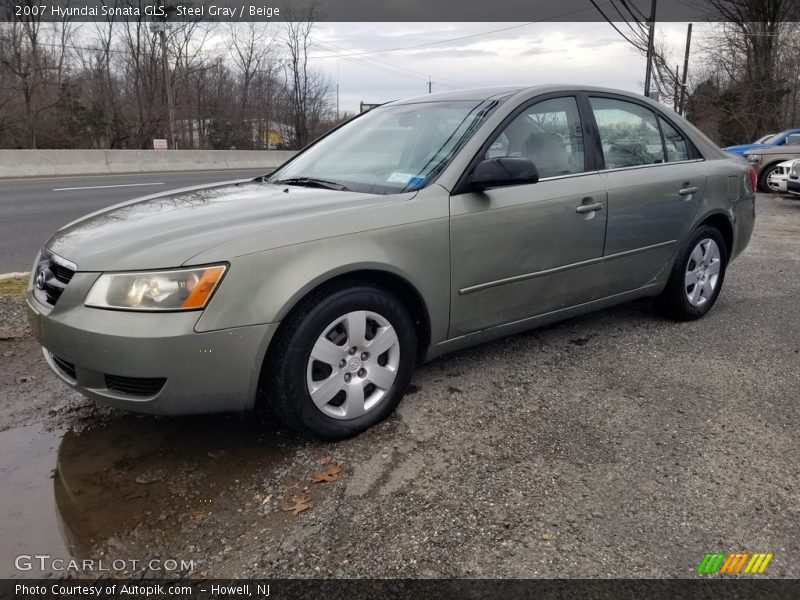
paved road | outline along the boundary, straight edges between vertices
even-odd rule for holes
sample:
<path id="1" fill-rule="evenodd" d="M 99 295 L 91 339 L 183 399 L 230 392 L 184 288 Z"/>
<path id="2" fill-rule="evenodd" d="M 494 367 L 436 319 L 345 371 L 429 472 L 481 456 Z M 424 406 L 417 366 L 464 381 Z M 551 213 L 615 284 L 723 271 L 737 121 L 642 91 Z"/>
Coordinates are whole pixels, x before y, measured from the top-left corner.
<path id="1" fill-rule="evenodd" d="M 62 225 L 91 212 L 136 197 L 188 186 L 242 178 L 255 177 L 264 173 L 267 169 L 257 170 L 229 170 L 171 173 L 152 173 L 129 175 L 113 175 L 12 179 L 0 179 L 0 273 L 29 270 L 36 253 L 45 241 Z"/>

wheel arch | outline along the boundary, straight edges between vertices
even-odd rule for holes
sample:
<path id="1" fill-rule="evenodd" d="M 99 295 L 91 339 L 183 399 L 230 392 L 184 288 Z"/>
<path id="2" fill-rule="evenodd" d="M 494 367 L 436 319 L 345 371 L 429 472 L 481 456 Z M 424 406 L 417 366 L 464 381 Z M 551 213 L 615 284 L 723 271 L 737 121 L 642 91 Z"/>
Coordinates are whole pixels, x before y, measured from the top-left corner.
<path id="1" fill-rule="evenodd" d="M 734 230 L 729 216 L 723 212 L 715 212 L 706 216 L 698 223 L 698 227 L 709 226 L 716 228 L 722 236 L 726 246 L 726 254 L 728 262 L 730 262 L 734 246 Z"/>
<path id="2" fill-rule="evenodd" d="M 423 296 L 414 284 L 404 275 L 384 267 L 370 266 L 361 266 L 350 270 L 336 271 L 324 274 L 312 281 L 290 299 L 284 306 L 278 316 L 280 324 L 267 349 L 266 360 L 270 358 L 270 349 L 274 347 L 284 330 L 283 326 L 298 309 L 312 296 L 325 290 L 348 285 L 366 285 L 382 289 L 394 295 L 408 311 L 411 318 L 414 323 L 417 340 L 417 363 L 421 362 L 431 341 L 431 316 Z"/>

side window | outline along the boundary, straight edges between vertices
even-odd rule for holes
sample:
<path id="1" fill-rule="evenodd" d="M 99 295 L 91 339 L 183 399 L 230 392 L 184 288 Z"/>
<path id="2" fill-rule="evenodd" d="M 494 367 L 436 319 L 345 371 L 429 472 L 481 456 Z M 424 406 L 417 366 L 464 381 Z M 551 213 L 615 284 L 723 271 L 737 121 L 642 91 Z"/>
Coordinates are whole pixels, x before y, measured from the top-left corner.
<path id="1" fill-rule="evenodd" d="M 800 144 L 800 133 L 793 133 L 789 135 L 788 135 L 786 139 L 786 145 L 796 145 Z"/>
<path id="2" fill-rule="evenodd" d="M 494 158 L 507 156 L 524 157 L 529 158 L 537 167 L 540 178 L 585 172 L 584 144 L 577 103 L 574 97 L 563 97 L 542 101 L 526 109 L 510 123 L 493 141 L 484 158 Z"/>
<path id="3" fill-rule="evenodd" d="M 655 114 L 643 106 L 622 100 L 603 98 L 589 98 L 597 124 L 605 161 L 605 167 L 609 169 L 663 163 L 665 154 Z"/>
<path id="4" fill-rule="evenodd" d="M 689 159 L 690 155 L 688 143 L 683 134 L 679 132 L 668 122 L 659 116 L 659 122 L 664 138 L 666 149 L 666 157 L 668 162 L 683 161 Z"/>

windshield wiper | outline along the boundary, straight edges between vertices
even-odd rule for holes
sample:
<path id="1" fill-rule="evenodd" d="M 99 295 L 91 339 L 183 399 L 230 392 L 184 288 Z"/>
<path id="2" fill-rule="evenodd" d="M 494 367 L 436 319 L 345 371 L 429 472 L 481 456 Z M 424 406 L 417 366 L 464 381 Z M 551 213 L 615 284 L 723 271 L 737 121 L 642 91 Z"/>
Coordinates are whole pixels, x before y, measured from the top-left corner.
<path id="1" fill-rule="evenodd" d="M 316 187 L 340 191 L 350 191 L 349 188 L 339 183 L 322 179 L 303 177 L 298 177 L 292 178 L 272 181 L 271 183 L 279 185 L 291 185 L 309 187 Z"/>

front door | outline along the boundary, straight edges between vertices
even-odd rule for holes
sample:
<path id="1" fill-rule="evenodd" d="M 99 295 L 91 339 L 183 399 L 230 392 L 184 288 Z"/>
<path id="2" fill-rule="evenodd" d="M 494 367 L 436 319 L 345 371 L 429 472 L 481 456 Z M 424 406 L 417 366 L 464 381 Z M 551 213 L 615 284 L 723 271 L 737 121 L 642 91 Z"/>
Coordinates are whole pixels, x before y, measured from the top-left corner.
<path id="1" fill-rule="evenodd" d="M 531 159 L 539 170 L 539 183 L 489 189 L 483 192 L 469 192 L 451 196 L 451 283 L 452 291 L 450 336 L 454 337 L 582 303 L 596 298 L 602 284 L 600 273 L 606 226 L 606 187 L 599 174 L 588 170 L 584 142 L 587 135 L 580 119 L 576 97 L 564 96 L 539 101 L 523 109 L 488 145 L 483 157 L 523 156 Z"/>

